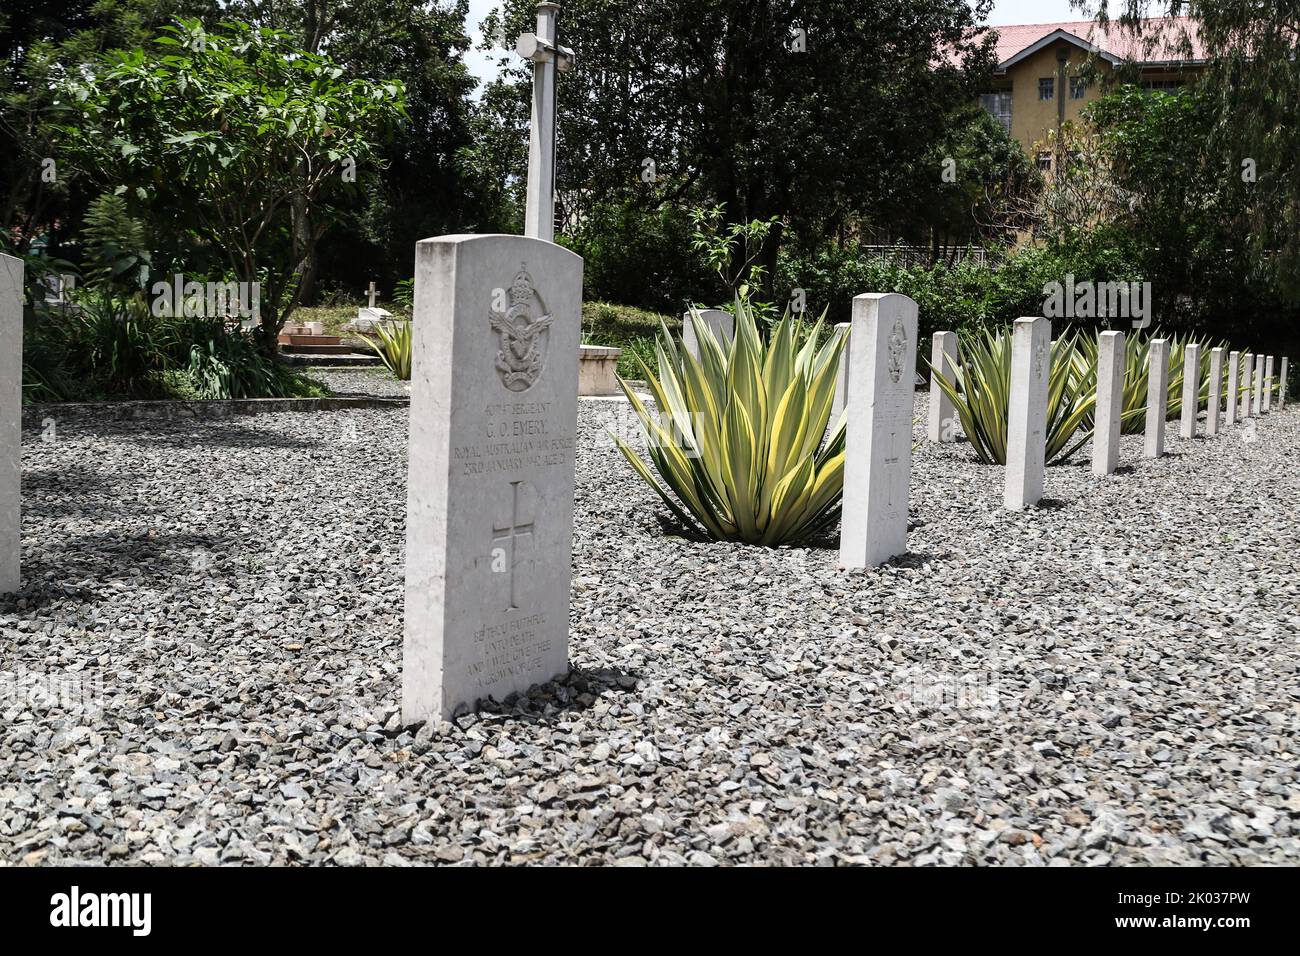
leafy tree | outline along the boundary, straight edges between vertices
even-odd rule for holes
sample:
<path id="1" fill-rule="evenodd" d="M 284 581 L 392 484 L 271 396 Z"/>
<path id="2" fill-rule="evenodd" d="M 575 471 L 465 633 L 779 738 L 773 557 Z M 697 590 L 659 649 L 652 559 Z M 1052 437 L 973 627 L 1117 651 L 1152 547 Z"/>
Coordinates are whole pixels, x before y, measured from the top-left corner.
<path id="1" fill-rule="evenodd" d="M 1197 82 L 1208 122 L 1197 154 L 1213 168 L 1219 193 L 1247 195 L 1244 214 L 1248 228 L 1237 235 L 1255 254 L 1272 253 L 1279 287 L 1294 301 L 1300 301 L 1300 176 L 1296 175 L 1300 144 L 1300 7 L 1292 0 L 1099 0 L 1093 5 L 1101 21 L 1116 19 L 1140 38 L 1148 50 L 1160 51 L 1159 59 L 1192 58 L 1192 28 L 1210 61 Z M 1184 14 L 1190 19 L 1172 35 L 1159 24 L 1142 18 L 1167 14 Z"/>
<path id="2" fill-rule="evenodd" d="M 301 275 L 323 233 L 339 212 L 331 199 L 349 188 L 343 171 L 351 161 L 360 172 L 376 159 L 375 138 L 403 116 L 401 83 L 348 79 L 327 57 L 302 51 L 285 33 L 230 22 L 209 33 L 197 20 L 166 28 L 149 48 L 108 52 L 66 85 L 74 124 L 68 127 L 68 145 L 83 173 L 130 197 L 150 214 L 155 231 L 178 230 L 196 237 L 212 268 L 241 281 L 260 282 L 263 345 L 271 350 L 282 323 L 300 301 Z M 309 209 L 311 228 L 306 232 L 293 228 L 293 209 Z"/>
<path id="3" fill-rule="evenodd" d="M 231 0 L 226 15 L 291 33 L 307 53 L 325 53 L 349 77 L 377 82 L 395 79 L 403 83 L 407 115 L 400 134 L 379 144 L 374 167 L 354 201 L 346 207 L 329 243 L 320 248 L 321 263 L 312 260 L 305 269 L 304 294 L 310 302 L 313 278 L 321 269 L 362 286 L 370 277 L 394 280 L 411 275 L 414 243 L 429 236 L 460 231 L 500 231 L 499 192 L 474 150 L 470 97 L 477 83 L 461 59 L 471 43 L 465 31 L 466 0 Z M 309 230 L 309 211 L 299 208 L 294 213 L 295 229 Z"/>
<path id="4" fill-rule="evenodd" d="M 94 191 L 81 191 L 63 166 L 57 100 L 60 83 L 82 63 L 106 48 L 139 46 L 160 26 L 177 16 L 209 13 L 216 8 L 215 0 L 63 0 L 55 5 L 43 0 L 7 0 L 0 10 L 0 184 L 0 222 L 10 230 L 13 251 L 24 255 L 39 236 L 48 250 L 57 248 L 62 237 L 75 234 L 77 223 Z"/>
<path id="5" fill-rule="evenodd" d="M 758 259 L 770 278 L 787 227 L 799 235 L 819 237 L 860 220 L 888 225 L 907 218 L 920 198 L 939 185 L 939 167 L 930 164 L 932 147 L 981 87 L 992 62 L 991 37 L 978 37 L 973 28 L 989 11 L 989 0 L 887 0 L 867 6 L 852 0 L 664 0 L 649 10 L 637 0 L 575 0 L 564 5 L 559 40 L 577 51 L 578 67 L 559 82 L 558 187 L 564 207 L 576 217 L 615 196 L 632 197 L 649 207 L 667 204 L 722 205 L 730 224 L 777 218 Z M 490 35 L 511 37 L 533 26 L 533 0 L 507 0 L 486 24 Z M 524 101 L 528 74 L 517 59 L 500 82 Z"/>

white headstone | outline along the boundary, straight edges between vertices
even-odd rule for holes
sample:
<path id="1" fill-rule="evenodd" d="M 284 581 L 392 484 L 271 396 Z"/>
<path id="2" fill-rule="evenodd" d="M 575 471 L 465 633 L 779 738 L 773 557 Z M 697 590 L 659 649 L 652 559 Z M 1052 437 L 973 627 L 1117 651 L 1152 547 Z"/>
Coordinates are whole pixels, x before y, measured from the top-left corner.
<path id="1" fill-rule="evenodd" d="M 934 333 L 932 341 L 929 405 L 928 438 L 931 443 L 954 442 L 956 427 L 956 415 L 953 402 L 938 384 L 937 378 L 940 373 L 950 382 L 954 382 L 958 350 L 957 333 L 949 331 Z"/>
<path id="2" fill-rule="evenodd" d="M 1201 345 L 1192 342 L 1185 347 L 1183 373 L 1183 383 L 1180 422 L 1180 437 L 1186 440 L 1195 438 L 1197 418 L 1199 410 L 1200 364 Z"/>
<path id="3" fill-rule="evenodd" d="M 20 551 L 21 401 L 24 265 L 21 259 L 0 253 L 0 594 L 16 591 L 20 583 Z"/>
<path id="4" fill-rule="evenodd" d="M 1239 378 L 1241 353 L 1237 351 L 1230 351 L 1228 361 L 1228 372 L 1227 395 L 1225 406 L 1225 421 L 1227 425 L 1234 425 L 1238 418 L 1240 382 Z"/>
<path id="5" fill-rule="evenodd" d="M 449 716 L 487 697 L 499 699 L 566 672 L 572 538 L 582 272 L 582 258 L 555 244 L 527 237 L 459 234 L 417 243 L 406 553 L 406 608 L 402 708 L 405 722 Z"/>
<path id="6" fill-rule="evenodd" d="M 376 306 L 377 291 L 375 282 L 371 281 L 368 287 L 368 307 L 374 309 Z"/>
<path id="7" fill-rule="evenodd" d="M 1168 359 L 1169 343 L 1167 339 L 1152 339 L 1149 346 L 1147 407 L 1145 425 L 1144 457 L 1149 458 L 1160 458 L 1164 451 L 1164 438 L 1167 408 L 1169 363 Z"/>
<path id="8" fill-rule="evenodd" d="M 1279 408 L 1285 407 L 1287 400 L 1288 358 L 1284 356 L 1281 360 L 1279 383 Z"/>
<path id="9" fill-rule="evenodd" d="M 906 552 L 917 339 L 918 304 L 904 295 L 871 293 L 854 297 L 849 345 L 848 410 L 839 565 L 843 568 L 873 567 Z"/>
<path id="10" fill-rule="evenodd" d="M 1219 432 L 1219 425 L 1222 402 L 1224 348 L 1218 347 L 1211 350 L 1211 357 L 1208 386 L 1206 434 L 1216 436 Z"/>
<path id="11" fill-rule="evenodd" d="M 1243 355 L 1240 387 L 1241 393 L 1239 398 L 1240 404 L 1240 418 L 1247 419 L 1252 418 L 1252 401 L 1253 387 L 1252 380 L 1254 364 L 1254 359 L 1251 354 Z"/>
<path id="12" fill-rule="evenodd" d="M 846 344 L 841 350 L 837 372 L 835 390 L 830 418 L 828 424 L 828 431 L 834 428 L 847 403 L 850 362 L 849 349 Z M 833 334 L 841 338 L 849 336 L 852 323 L 836 323 Z"/>
<path id="13" fill-rule="evenodd" d="M 723 310 L 712 309 L 693 310 L 699 321 L 710 332 L 717 343 L 724 352 L 729 350 L 734 337 L 734 315 Z M 696 322 L 692 320 L 692 311 L 683 314 L 683 344 L 687 351 L 698 360 L 700 356 L 699 340 L 697 335 Z"/>
<path id="14" fill-rule="evenodd" d="M 1264 355 L 1255 355 L 1255 399 L 1251 406 L 1257 418 L 1264 413 Z"/>
<path id="15" fill-rule="evenodd" d="M 1274 371 L 1274 356 L 1266 356 L 1265 362 L 1265 366 L 1263 390 L 1263 413 L 1271 413 Z"/>
<path id="16" fill-rule="evenodd" d="M 1008 420 L 1007 458 L 1003 506 L 1012 511 L 1037 504 L 1042 497 L 1045 476 L 1047 407 L 1051 366 L 1051 323 L 1046 317 L 1027 317 L 1016 320 L 1013 332 Z"/>
<path id="17" fill-rule="evenodd" d="M 1125 334 L 1118 331 L 1106 331 L 1099 334 L 1098 351 L 1096 406 L 1094 414 L 1094 427 L 1092 469 L 1094 475 L 1105 476 L 1113 473 L 1118 464 L 1126 366 Z"/>

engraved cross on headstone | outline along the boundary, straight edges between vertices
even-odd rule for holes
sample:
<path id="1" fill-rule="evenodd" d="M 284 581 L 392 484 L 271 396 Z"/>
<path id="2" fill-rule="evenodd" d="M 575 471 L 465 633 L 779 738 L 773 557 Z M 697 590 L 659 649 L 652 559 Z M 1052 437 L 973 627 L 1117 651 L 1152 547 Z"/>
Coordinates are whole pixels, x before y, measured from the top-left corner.
<path id="1" fill-rule="evenodd" d="M 505 542 L 508 548 L 507 565 L 510 578 L 509 589 L 510 598 L 506 610 L 517 609 L 515 578 L 517 559 L 517 539 L 527 536 L 531 542 L 534 526 L 532 521 L 520 523 L 520 489 L 521 481 L 511 481 L 512 494 L 511 515 L 506 527 L 497 527 L 494 520 L 493 535 L 493 542 Z"/>
<path id="2" fill-rule="evenodd" d="M 887 494 L 887 504 L 890 509 L 896 508 L 894 497 L 894 487 L 896 483 L 894 479 L 895 471 L 900 459 L 897 453 L 896 429 L 891 427 L 888 448 L 890 456 L 884 459 Z"/>

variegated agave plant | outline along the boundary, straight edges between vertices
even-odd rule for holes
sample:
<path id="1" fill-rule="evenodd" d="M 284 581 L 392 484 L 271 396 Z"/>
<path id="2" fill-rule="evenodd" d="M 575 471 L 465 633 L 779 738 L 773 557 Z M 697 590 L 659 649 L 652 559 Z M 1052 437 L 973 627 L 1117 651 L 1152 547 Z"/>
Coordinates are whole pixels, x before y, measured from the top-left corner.
<path id="1" fill-rule="evenodd" d="M 986 330 L 963 338 L 960 344 L 960 360 L 951 377 L 935 372 L 936 382 L 953 403 L 964 431 L 979 459 L 986 464 L 1006 465 L 1009 425 L 1008 419 L 1012 360 L 1012 333 L 1008 330 L 997 332 Z M 1063 463 L 1091 437 L 1091 430 L 1080 431 L 1095 407 L 1096 356 L 1078 360 L 1076 338 L 1071 336 L 1053 342 L 1048 380 L 1048 407 L 1046 440 L 1046 459 L 1049 464 Z"/>
<path id="2" fill-rule="evenodd" d="M 824 325 L 820 319 L 810 330 L 786 313 L 765 344 L 748 303 L 736 300 L 734 341 L 720 343 L 693 311 L 691 316 L 700 351 L 698 360 L 663 326 L 656 346 L 657 376 L 637 357 L 657 408 L 652 412 L 625 380 L 619 379 L 645 433 L 652 470 L 623 439 L 614 436 L 623 454 L 684 525 L 708 537 L 774 546 L 817 536 L 838 521 L 843 482 L 845 423 L 843 414 L 827 436 L 843 339 L 837 335 L 822 342 Z"/>

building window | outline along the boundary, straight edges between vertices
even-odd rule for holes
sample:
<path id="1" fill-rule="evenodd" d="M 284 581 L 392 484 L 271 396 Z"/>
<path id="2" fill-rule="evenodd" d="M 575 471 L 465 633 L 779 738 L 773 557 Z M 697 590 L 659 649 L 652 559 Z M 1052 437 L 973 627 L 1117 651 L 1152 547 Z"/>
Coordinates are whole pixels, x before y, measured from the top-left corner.
<path id="1" fill-rule="evenodd" d="M 1055 99 L 1055 79 L 1051 77 L 1039 79 L 1039 101 L 1049 101 Z"/>
<path id="2" fill-rule="evenodd" d="M 1086 81 L 1080 77 L 1070 77 L 1070 98 L 1074 100 L 1084 99 L 1086 93 L 1087 85 Z"/>
<path id="3" fill-rule="evenodd" d="M 1184 81 L 1180 79 L 1153 79 L 1142 81 L 1141 88 L 1145 91 L 1159 90 L 1164 91 L 1171 91 L 1179 89 L 1184 86 Z"/>
<path id="4" fill-rule="evenodd" d="M 1012 93 L 1007 91 L 981 94 L 979 98 L 981 106 L 1000 122 L 1006 132 L 1010 133 L 1012 118 Z"/>

